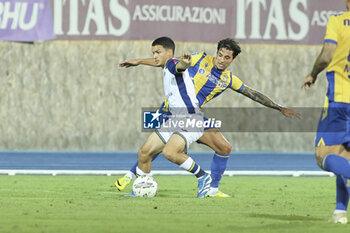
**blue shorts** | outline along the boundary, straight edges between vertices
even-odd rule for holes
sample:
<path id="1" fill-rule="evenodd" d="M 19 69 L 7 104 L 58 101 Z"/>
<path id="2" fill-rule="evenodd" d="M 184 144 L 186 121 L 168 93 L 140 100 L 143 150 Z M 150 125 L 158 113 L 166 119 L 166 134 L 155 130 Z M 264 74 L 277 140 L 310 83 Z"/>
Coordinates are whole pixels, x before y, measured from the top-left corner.
<path id="1" fill-rule="evenodd" d="M 332 102 L 328 102 L 328 108 L 324 108 L 322 111 L 318 126 L 316 139 L 315 146 L 327 145 L 338 145 L 343 144 L 348 147 L 350 147 L 350 104 L 344 103 Z"/>

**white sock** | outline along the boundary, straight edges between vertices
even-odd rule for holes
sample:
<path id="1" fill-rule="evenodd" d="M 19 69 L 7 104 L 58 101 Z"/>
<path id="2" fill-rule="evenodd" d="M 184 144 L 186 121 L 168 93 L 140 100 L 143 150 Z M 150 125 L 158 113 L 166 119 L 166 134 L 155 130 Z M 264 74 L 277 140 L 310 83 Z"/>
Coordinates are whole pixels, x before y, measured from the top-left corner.
<path id="1" fill-rule="evenodd" d="M 333 214 L 345 213 L 348 211 L 342 210 L 335 209 Z"/>
<path id="2" fill-rule="evenodd" d="M 187 159 L 180 165 L 179 166 L 185 170 L 189 171 L 188 170 L 192 167 L 194 161 L 193 160 L 190 156 L 188 159 Z"/>
<path id="3" fill-rule="evenodd" d="M 136 176 L 136 175 L 130 171 L 129 171 L 124 175 L 127 177 L 131 179 L 132 181 Z"/>
<path id="4" fill-rule="evenodd" d="M 220 189 L 211 187 L 210 188 L 207 194 L 210 195 L 215 195 L 218 191 Z"/>
<path id="5" fill-rule="evenodd" d="M 136 167 L 136 171 L 137 175 L 141 175 L 139 176 L 146 175 L 150 175 L 150 173 L 146 173 L 142 171 L 139 167 Z"/>
<path id="6" fill-rule="evenodd" d="M 178 166 L 180 167 L 187 171 L 188 171 L 194 174 L 195 175 L 197 175 L 198 174 L 200 170 L 200 166 L 194 162 L 192 158 L 190 156 L 187 160 L 180 165 Z M 197 166 L 196 170 L 194 171 L 193 171 L 189 169 L 193 169 L 192 165 L 193 166 L 195 167 Z"/>

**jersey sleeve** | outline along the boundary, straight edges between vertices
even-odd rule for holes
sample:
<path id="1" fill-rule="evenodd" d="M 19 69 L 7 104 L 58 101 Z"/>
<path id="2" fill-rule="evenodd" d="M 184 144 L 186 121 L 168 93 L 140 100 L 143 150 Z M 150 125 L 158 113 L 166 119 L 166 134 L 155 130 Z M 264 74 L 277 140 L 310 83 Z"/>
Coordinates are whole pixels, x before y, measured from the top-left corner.
<path id="1" fill-rule="evenodd" d="M 169 62 L 166 63 L 166 67 L 170 72 L 170 73 L 174 74 L 174 75 L 178 73 L 176 70 L 176 65 L 179 61 L 178 59 L 174 58 L 171 59 L 167 61 Z"/>
<path id="2" fill-rule="evenodd" d="M 192 53 L 191 56 L 191 66 L 195 66 L 198 61 L 199 61 L 202 56 L 203 56 L 204 52 L 200 52 L 202 53 Z"/>
<path id="3" fill-rule="evenodd" d="M 240 92 L 243 89 L 244 85 L 242 81 L 237 77 L 233 75 L 232 76 L 232 81 L 231 88 L 235 90 Z"/>
<path id="4" fill-rule="evenodd" d="M 325 34 L 324 42 L 328 43 L 332 43 L 337 44 L 338 42 L 338 34 L 339 30 L 338 29 L 338 25 L 336 15 L 335 17 L 334 15 L 330 17 L 328 22 L 327 25 L 326 36 Z"/>

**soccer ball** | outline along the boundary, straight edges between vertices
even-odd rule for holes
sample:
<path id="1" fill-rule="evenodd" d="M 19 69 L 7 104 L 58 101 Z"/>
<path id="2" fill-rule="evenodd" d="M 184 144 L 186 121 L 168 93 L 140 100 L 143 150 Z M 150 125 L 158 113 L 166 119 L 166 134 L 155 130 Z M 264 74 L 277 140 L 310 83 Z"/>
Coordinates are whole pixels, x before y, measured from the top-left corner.
<path id="1" fill-rule="evenodd" d="M 155 197 L 157 194 L 158 189 L 158 185 L 156 181 L 153 177 L 142 175 L 144 176 L 140 176 L 134 181 L 132 189 L 136 197 Z"/>

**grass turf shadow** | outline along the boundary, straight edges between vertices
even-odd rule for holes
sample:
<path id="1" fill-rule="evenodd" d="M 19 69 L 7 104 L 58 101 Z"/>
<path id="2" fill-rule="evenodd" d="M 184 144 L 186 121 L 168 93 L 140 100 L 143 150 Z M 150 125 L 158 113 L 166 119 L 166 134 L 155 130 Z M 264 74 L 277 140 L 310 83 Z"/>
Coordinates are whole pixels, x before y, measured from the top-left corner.
<path id="1" fill-rule="evenodd" d="M 291 221 L 324 221 L 324 219 L 320 218 L 313 217 L 307 216 L 289 215 L 282 215 L 264 214 L 249 214 L 248 217 L 261 218 L 273 219 Z"/>

